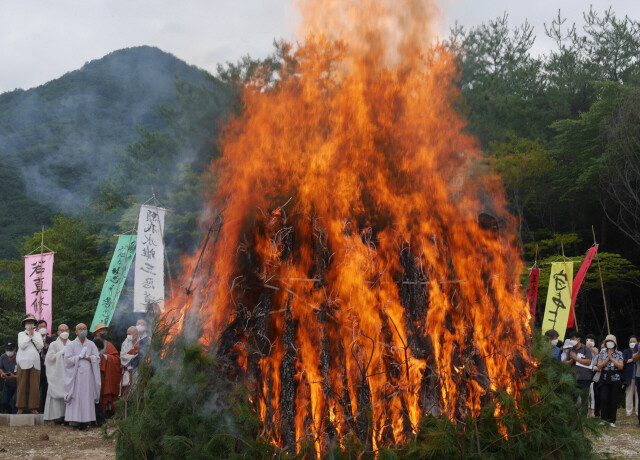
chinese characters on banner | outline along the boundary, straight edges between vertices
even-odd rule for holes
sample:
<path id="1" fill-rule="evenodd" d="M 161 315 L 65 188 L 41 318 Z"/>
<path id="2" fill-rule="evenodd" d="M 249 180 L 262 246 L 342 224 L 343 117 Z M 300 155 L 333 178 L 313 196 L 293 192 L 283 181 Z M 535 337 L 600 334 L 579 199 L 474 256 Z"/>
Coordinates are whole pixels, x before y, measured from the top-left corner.
<path id="1" fill-rule="evenodd" d="M 571 305 L 573 273 L 573 267 L 572 263 L 560 262 L 552 263 L 544 316 L 542 324 L 542 333 L 552 329 L 558 332 L 560 340 L 564 340 Z"/>
<path id="2" fill-rule="evenodd" d="M 529 279 L 529 287 L 527 295 L 527 298 L 530 310 L 531 317 L 535 318 L 538 289 L 540 270 L 539 268 L 532 268 Z"/>
<path id="3" fill-rule="evenodd" d="M 140 210 L 136 250 L 134 294 L 134 312 L 164 312 L 164 245 L 163 238 L 165 209 L 151 206 L 142 206 Z"/>
<path id="4" fill-rule="evenodd" d="M 110 264 L 97 307 L 90 329 L 93 333 L 95 325 L 101 322 L 108 326 L 114 314 L 118 301 L 120 295 L 124 286 L 131 264 L 136 253 L 136 246 L 137 236 L 133 235 L 120 235 Z"/>
<path id="5" fill-rule="evenodd" d="M 48 333 L 51 334 L 52 312 L 52 277 L 53 271 L 54 253 L 45 253 L 25 256 L 25 282 L 26 314 L 33 314 L 38 320 L 43 319 L 47 321 Z"/>

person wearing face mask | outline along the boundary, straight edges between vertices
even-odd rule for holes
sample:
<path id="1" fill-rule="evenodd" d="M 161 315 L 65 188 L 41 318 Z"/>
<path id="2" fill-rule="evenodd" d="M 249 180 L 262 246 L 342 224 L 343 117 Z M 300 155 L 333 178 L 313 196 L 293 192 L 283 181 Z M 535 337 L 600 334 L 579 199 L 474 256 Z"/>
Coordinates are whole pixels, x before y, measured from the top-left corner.
<path id="1" fill-rule="evenodd" d="M 622 352 L 616 349 L 617 345 L 616 337 L 610 333 L 605 339 L 606 350 L 602 350 L 599 356 L 597 370 L 601 371 L 600 382 L 600 408 L 602 423 L 609 423 L 612 427 L 616 427 L 616 414 L 622 379 L 620 371 L 623 369 L 624 362 Z"/>
<path id="2" fill-rule="evenodd" d="M 16 345 L 12 342 L 7 342 L 5 346 L 5 353 L 0 356 L 0 377 L 3 382 L 3 387 L 1 405 L 7 413 L 12 414 L 16 413 L 17 409 L 15 403 L 15 398 L 17 390 L 17 366 L 15 353 Z"/>
<path id="3" fill-rule="evenodd" d="M 46 321 L 41 319 L 37 322 L 36 329 L 38 333 L 42 336 L 43 342 L 43 348 L 40 352 L 41 363 L 40 382 L 40 404 L 39 409 L 43 413 L 48 389 L 48 384 L 45 359 L 48 351 L 49 345 L 55 341 L 52 337 L 48 335 L 48 325 Z"/>
<path id="4" fill-rule="evenodd" d="M 22 414 L 27 407 L 32 414 L 37 414 L 39 405 L 40 395 L 40 371 L 41 367 L 40 352 L 43 348 L 43 342 L 42 335 L 36 332 L 35 329 L 37 323 L 36 318 L 30 314 L 23 319 L 22 324 L 26 329 L 18 334 L 18 349 L 16 357 L 18 367 L 17 378 L 18 389 L 17 390 L 17 414 Z"/>
<path id="5" fill-rule="evenodd" d="M 568 349 L 567 356 L 564 361 L 571 366 L 576 374 L 577 384 L 580 389 L 589 389 L 593 373 L 592 368 L 592 362 L 593 356 L 590 348 L 589 348 L 582 343 L 582 332 L 574 331 L 569 335 L 572 348 Z"/>
<path id="6" fill-rule="evenodd" d="M 632 416 L 635 412 L 636 418 L 638 415 L 638 402 L 635 385 L 636 365 L 632 358 L 638 341 L 637 336 L 633 335 L 629 339 L 629 347 L 623 351 L 624 366 L 623 371 L 623 381 L 626 386 L 625 389 L 625 407 L 627 416 Z"/>
<path id="7" fill-rule="evenodd" d="M 147 322 L 143 319 L 139 319 L 136 324 L 136 328 L 138 332 L 139 341 L 138 346 L 139 350 L 135 357 L 131 360 L 130 364 L 135 373 L 141 361 L 145 358 L 150 342 L 150 338 L 147 334 Z"/>
<path id="8" fill-rule="evenodd" d="M 594 371 L 592 378 L 589 388 L 589 402 L 588 406 L 589 410 L 589 416 L 592 417 L 595 415 L 596 399 L 595 387 L 597 382 L 599 378 L 599 373 L 597 377 Z M 587 334 L 586 336 L 585 345 L 591 350 L 592 356 L 592 369 L 596 369 L 599 352 L 599 349 L 595 347 L 595 343 L 596 339 L 593 334 Z"/>
<path id="9" fill-rule="evenodd" d="M 60 324 L 57 331 L 57 339 L 50 344 L 45 358 L 46 368 L 46 375 L 48 383 L 48 388 L 44 410 L 44 419 L 54 421 L 56 425 L 63 424 L 66 409 L 66 405 L 64 401 L 64 350 L 69 338 L 69 327 L 65 324 Z"/>
<path id="10" fill-rule="evenodd" d="M 95 406 L 100 400 L 100 361 L 99 352 L 95 344 L 87 338 L 88 331 L 85 323 L 79 323 L 76 327 L 76 339 L 66 344 L 64 354 L 65 371 L 64 384 L 64 399 L 66 404 L 65 419 L 78 430 L 85 430 L 89 424 L 96 421 Z"/>
<path id="11" fill-rule="evenodd" d="M 547 338 L 548 342 L 551 346 L 551 354 L 559 360 L 561 360 L 562 350 L 558 347 L 559 335 L 557 331 L 552 329 L 545 332 L 545 337 Z"/>
<path id="12" fill-rule="evenodd" d="M 115 412 L 115 403 L 119 397 L 122 372 L 120 356 L 114 345 L 104 338 L 111 329 L 103 323 L 97 323 L 94 328 L 94 342 L 99 339 L 102 344 L 102 348 L 99 347 L 100 357 L 101 385 L 101 390 L 100 401 L 102 412 L 106 418 L 110 416 Z M 97 422 L 100 424 L 102 420 Z"/>
<path id="13" fill-rule="evenodd" d="M 125 397 L 128 393 L 133 380 L 133 370 L 130 363 L 138 354 L 139 348 L 138 332 L 136 326 L 132 326 L 127 329 L 127 336 L 121 345 L 120 358 L 123 371 L 120 387 L 120 395 Z"/>

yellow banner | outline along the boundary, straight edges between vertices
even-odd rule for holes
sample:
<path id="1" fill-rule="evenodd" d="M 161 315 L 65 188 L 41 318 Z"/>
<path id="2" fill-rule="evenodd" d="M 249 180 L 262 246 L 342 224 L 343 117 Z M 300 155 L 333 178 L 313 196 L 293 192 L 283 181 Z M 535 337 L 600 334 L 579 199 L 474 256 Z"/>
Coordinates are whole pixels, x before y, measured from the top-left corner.
<path id="1" fill-rule="evenodd" d="M 542 334 L 551 329 L 558 331 L 560 341 L 564 340 L 570 311 L 573 276 L 573 264 L 565 262 L 557 262 L 552 264 L 544 316 L 542 324 Z"/>

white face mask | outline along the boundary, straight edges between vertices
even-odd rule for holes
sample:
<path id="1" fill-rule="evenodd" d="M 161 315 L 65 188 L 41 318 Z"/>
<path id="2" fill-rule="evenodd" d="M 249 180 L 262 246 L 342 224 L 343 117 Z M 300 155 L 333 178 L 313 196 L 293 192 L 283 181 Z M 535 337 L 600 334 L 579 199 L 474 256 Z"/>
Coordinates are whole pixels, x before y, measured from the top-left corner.
<path id="1" fill-rule="evenodd" d="M 551 343 L 553 346 L 557 346 L 558 342 L 558 339 L 553 339 L 552 341 L 551 339 Z"/>
<path id="2" fill-rule="evenodd" d="M 65 340 L 68 339 L 69 335 L 69 332 L 63 332 L 61 333 L 60 333 L 59 337 Z"/>
<path id="3" fill-rule="evenodd" d="M 133 341 L 133 335 L 128 334 L 127 337 L 127 338 L 129 341 Z"/>
<path id="4" fill-rule="evenodd" d="M 632 349 L 634 349 L 637 343 L 638 342 L 630 342 L 629 344 L 629 348 Z"/>
<path id="5" fill-rule="evenodd" d="M 590 339 L 586 341 L 587 346 L 592 347 L 594 346 L 595 342 L 592 340 Z"/>
<path id="6" fill-rule="evenodd" d="M 45 336 L 47 334 L 47 330 L 46 328 L 42 328 L 37 331 L 43 336 Z"/>
<path id="7" fill-rule="evenodd" d="M 34 328 L 34 325 L 29 323 L 25 325 L 25 329 L 28 333 L 29 332 Z"/>
<path id="8" fill-rule="evenodd" d="M 576 347 L 574 346 L 577 345 L 578 341 L 574 340 L 570 340 L 569 342 L 572 347 Z"/>
<path id="9" fill-rule="evenodd" d="M 15 352 L 13 351 L 6 351 L 6 355 L 10 358 L 14 356 Z"/>
<path id="10" fill-rule="evenodd" d="M 137 331 L 141 334 L 145 332 L 146 330 L 146 326 L 142 325 L 137 325 L 136 327 Z"/>
<path id="11" fill-rule="evenodd" d="M 609 349 L 613 349 L 615 346 L 614 342 L 610 341 L 609 340 L 606 344 L 606 347 Z"/>

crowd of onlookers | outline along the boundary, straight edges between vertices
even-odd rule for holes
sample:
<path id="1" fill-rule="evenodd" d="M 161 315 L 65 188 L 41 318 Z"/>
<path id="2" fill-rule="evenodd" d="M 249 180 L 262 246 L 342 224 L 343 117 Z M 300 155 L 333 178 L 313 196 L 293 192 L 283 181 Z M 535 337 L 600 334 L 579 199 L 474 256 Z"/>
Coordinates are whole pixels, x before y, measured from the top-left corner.
<path id="1" fill-rule="evenodd" d="M 5 353 L 0 356 L 0 377 L 3 382 L 1 405 L 6 412 L 12 414 L 44 414 L 44 419 L 53 421 L 57 424 L 71 425 L 80 430 L 85 429 L 91 424 L 102 425 L 115 411 L 115 403 L 121 396 L 126 396 L 136 381 L 139 365 L 147 352 L 150 340 L 145 320 L 138 320 L 136 325 L 128 328 L 126 337 L 119 350 L 107 340 L 110 328 L 102 323 L 95 324 L 92 341 L 88 336 L 87 326 L 81 322 L 75 328 L 75 338 L 71 340 L 69 327 L 65 324 L 59 324 L 55 338 L 48 335 L 47 323 L 42 320 L 38 321 L 33 315 L 27 315 L 22 322 L 24 330 L 18 333 L 17 342 L 9 341 L 5 346 Z"/>
<path id="2" fill-rule="evenodd" d="M 638 401 L 640 397 L 640 367 L 636 364 L 640 356 L 640 351 L 637 337 L 633 334 L 629 339 L 628 346 L 619 346 L 616 337 L 611 334 L 607 335 L 604 340 L 598 341 L 593 334 L 584 335 L 578 331 L 569 331 L 563 344 L 559 346 L 559 334 L 554 330 L 549 330 L 545 334 L 551 345 L 551 353 L 559 360 L 571 366 L 576 375 L 577 385 L 589 399 L 588 404 L 589 416 L 601 417 L 603 424 L 607 423 L 615 427 L 617 410 L 621 395 L 625 397 L 626 416 L 638 416 L 639 422 Z"/>

